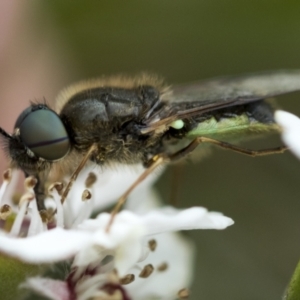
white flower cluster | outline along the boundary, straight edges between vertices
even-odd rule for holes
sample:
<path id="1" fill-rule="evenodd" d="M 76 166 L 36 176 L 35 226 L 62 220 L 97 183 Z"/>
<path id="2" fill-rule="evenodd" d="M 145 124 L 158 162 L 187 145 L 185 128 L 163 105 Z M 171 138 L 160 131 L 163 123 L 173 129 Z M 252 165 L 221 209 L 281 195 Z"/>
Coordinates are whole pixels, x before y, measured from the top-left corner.
<path id="1" fill-rule="evenodd" d="M 53 220 L 39 215 L 33 190 L 35 179 L 30 177 L 25 180 L 26 192 L 19 201 L 19 207 L 16 211 L 12 203 L 3 200 L 11 198 L 9 188 L 5 191 L 11 178 L 11 173 L 6 171 L 0 193 L 1 209 L 0 213 L 2 228 L 0 232 L 0 253 L 31 264 L 41 264 L 67 261 L 72 266 L 64 281 L 40 277 L 28 278 L 22 286 L 50 299 L 56 300 L 87 299 L 174 299 L 187 297 L 188 292 L 186 288 L 190 285 L 192 277 L 193 253 L 193 246 L 189 240 L 174 232 L 182 230 L 203 229 L 224 229 L 234 223 L 231 219 L 215 212 L 208 212 L 205 208 L 197 207 L 181 210 L 170 207 L 160 207 L 157 196 L 151 188 L 154 176 L 143 183 L 131 194 L 123 211 L 117 213 L 109 230 L 108 225 L 111 214 L 103 212 L 94 218 L 90 218 L 91 214 L 114 202 L 136 178 L 143 169 L 136 167 L 137 172 L 133 172 L 131 168 L 123 167 L 122 169 L 107 171 L 100 174 L 89 174 L 87 169 L 80 175 L 64 205 L 60 203 L 61 184 L 54 184 L 49 188 L 50 198 L 46 201 L 49 211 L 55 212 Z M 10 229 L 5 225 L 14 216 Z"/>

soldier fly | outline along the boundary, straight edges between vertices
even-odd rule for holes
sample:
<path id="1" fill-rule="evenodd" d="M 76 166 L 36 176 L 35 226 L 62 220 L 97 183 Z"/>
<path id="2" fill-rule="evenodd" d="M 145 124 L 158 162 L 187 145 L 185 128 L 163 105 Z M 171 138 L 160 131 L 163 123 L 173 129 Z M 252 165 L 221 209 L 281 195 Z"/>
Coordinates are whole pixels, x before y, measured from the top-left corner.
<path id="1" fill-rule="evenodd" d="M 191 152 L 201 143 L 211 143 L 230 150 L 253 156 L 280 153 L 286 150 L 286 147 L 252 151 L 229 143 L 229 141 L 280 130 L 273 119 L 273 107 L 264 99 L 300 90 L 300 70 L 288 70 L 208 80 L 180 86 L 168 87 L 159 78 L 143 74 L 132 78 L 120 76 L 81 82 L 63 90 L 57 99 L 55 109 L 51 109 L 46 103 L 33 104 L 21 113 L 16 122 L 13 134 L 9 134 L 0 127 L 0 131 L 12 168 L 19 168 L 28 176 L 32 175 L 38 179 L 35 190 L 38 207 L 41 212 L 45 209 L 44 200 L 46 198 L 45 183 L 51 173 L 73 174 L 61 197 L 63 203 L 77 175 L 87 162 L 105 166 L 115 163 L 124 164 L 142 163 L 145 167 L 145 171 L 132 185 L 122 197 L 115 208 L 113 214 L 118 211 L 133 188 L 151 173 L 157 166 L 183 158 Z"/>

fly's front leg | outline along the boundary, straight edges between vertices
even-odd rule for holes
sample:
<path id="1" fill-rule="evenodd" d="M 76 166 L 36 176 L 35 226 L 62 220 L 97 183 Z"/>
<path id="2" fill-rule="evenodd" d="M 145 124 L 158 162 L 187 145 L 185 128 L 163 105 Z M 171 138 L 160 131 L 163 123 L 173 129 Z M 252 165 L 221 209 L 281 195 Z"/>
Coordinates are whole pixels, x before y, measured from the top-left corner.
<path id="1" fill-rule="evenodd" d="M 73 173 L 61 197 L 61 203 L 63 204 L 66 199 L 71 188 L 73 184 L 77 178 L 80 172 L 83 168 L 92 155 L 93 155 L 97 148 L 97 144 L 93 144 L 84 156 L 80 163 L 77 167 L 75 171 Z"/>

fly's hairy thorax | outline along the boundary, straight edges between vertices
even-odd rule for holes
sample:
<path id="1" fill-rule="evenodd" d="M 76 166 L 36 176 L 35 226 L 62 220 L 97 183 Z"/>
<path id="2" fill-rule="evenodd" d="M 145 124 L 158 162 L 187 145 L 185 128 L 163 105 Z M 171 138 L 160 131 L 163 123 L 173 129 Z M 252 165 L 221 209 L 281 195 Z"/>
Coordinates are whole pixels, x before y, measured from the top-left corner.
<path id="1" fill-rule="evenodd" d="M 97 151 L 90 159 L 98 164 L 103 164 L 107 162 L 116 162 L 130 164 L 144 162 L 160 147 L 160 135 L 154 134 L 140 134 L 139 127 L 142 126 L 144 118 L 151 112 L 160 98 L 159 92 L 151 86 L 144 86 L 130 89 L 116 88 L 96 88 L 75 94 L 61 110 L 60 116 L 69 134 L 73 147 L 71 152 L 83 153 L 87 151 L 93 144 L 97 144 Z"/>

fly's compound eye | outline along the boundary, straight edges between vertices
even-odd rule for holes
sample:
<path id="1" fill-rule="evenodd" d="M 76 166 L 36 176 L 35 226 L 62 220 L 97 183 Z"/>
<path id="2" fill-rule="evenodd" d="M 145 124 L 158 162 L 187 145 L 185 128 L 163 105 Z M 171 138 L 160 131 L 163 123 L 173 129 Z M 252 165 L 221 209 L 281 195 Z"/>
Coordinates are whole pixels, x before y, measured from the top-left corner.
<path id="1" fill-rule="evenodd" d="M 23 143 L 35 154 L 39 157 L 49 161 L 57 160 L 65 156 L 68 152 L 70 148 L 70 143 L 68 135 L 63 123 L 57 114 L 53 111 L 47 108 L 46 106 L 39 105 L 36 107 L 30 107 L 23 111 L 17 120 L 15 127 L 19 129 L 20 137 Z"/>

